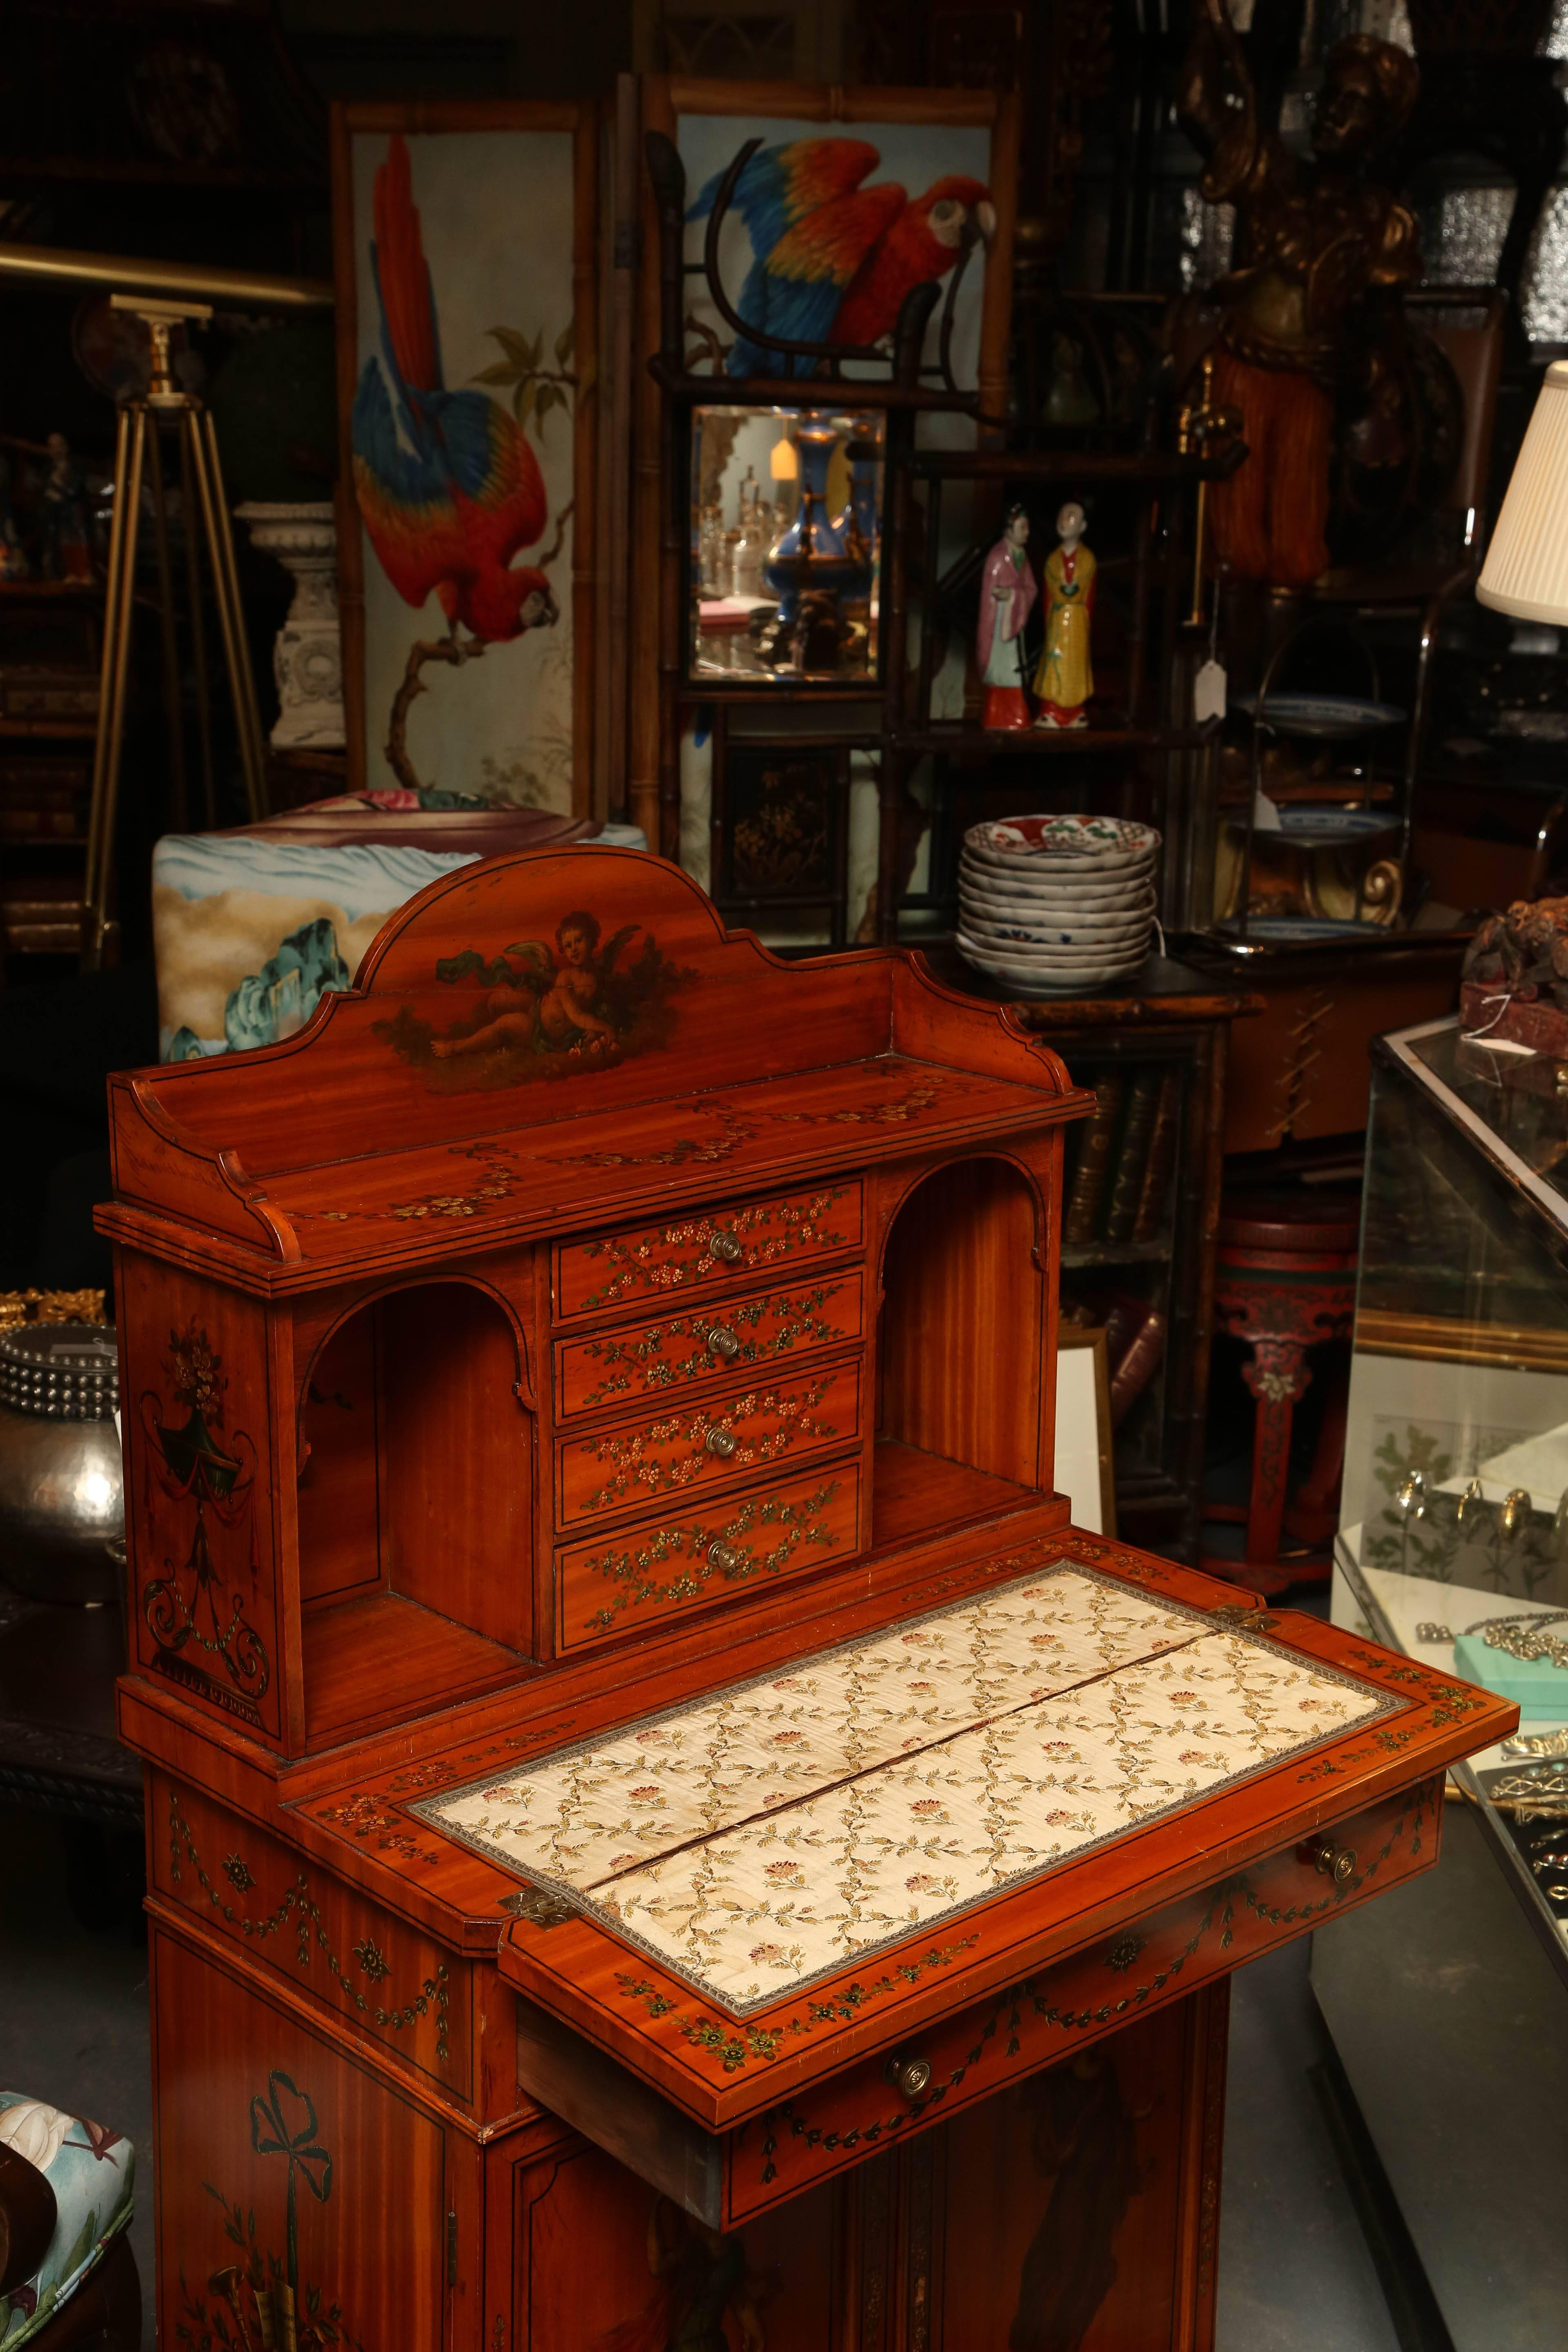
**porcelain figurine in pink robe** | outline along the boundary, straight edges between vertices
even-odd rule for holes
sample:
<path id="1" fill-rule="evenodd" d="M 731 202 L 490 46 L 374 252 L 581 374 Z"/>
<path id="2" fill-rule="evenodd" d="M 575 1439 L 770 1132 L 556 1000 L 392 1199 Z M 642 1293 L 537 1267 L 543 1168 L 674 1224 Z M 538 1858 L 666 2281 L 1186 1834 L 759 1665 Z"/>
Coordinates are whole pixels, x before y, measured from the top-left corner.
<path id="1" fill-rule="evenodd" d="M 984 569 L 976 642 L 976 658 L 985 690 L 983 724 L 992 730 L 1028 728 L 1031 713 L 1026 688 L 1023 633 L 1039 591 L 1025 550 L 1030 527 L 1024 508 L 1015 504 L 1007 512 L 1002 537 L 992 549 Z"/>

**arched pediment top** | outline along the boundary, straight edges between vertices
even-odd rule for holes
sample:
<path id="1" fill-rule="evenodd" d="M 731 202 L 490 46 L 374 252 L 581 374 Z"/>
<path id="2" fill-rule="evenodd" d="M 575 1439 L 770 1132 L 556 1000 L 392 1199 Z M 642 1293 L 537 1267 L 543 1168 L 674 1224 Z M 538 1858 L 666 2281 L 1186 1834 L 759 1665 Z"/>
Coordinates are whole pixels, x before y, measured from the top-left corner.
<path id="1" fill-rule="evenodd" d="M 784 961 L 746 931 L 728 932 L 703 890 L 671 864 L 632 851 L 574 845 L 488 860 L 442 878 L 395 914 L 366 952 L 352 991 L 327 998 L 300 1034 L 278 1045 L 114 1082 L 119 1195 L 288 1259 L 342 1261 L 379 1241 L 433 1259 L 571 1216 L 584 1223 L 689 1192 L 742 1192 L 841 1163 L 931 1148 L 995 1123 L 1016 1127 L 1076 1114 L 1080 1103 L 1058 1056 L 1025 1032 L 1010 1011 L 970 1001 L 934 980 L 918 958 L 889 949 Z"/>

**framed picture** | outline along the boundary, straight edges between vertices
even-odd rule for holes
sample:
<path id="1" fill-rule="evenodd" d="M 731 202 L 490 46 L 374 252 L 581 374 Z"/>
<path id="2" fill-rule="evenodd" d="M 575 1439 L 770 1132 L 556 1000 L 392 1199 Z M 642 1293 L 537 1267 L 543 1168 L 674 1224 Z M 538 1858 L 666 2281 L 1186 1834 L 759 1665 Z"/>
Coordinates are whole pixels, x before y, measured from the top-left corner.
<path id="1" fill-rule="evenodd" d="M 1106 1329 L 1063 1323 L 1058 1328 L 1054 1481 L 1057 1491 L 1070 1499 L 1073 1525 L 1114 1538 L 1116 1531 L 1115 1492 Z"/>
<path id="2" fill-rule="evenodd" d="M 773 349 L 747 333 L 884 351 L 909 289 L 933 282 L 940 291 L 922 353 L 931 369 L 947 360 L 957 392 L 977 394 L 983 415 L 1005 415 L 1019 122 L 1016 93 L 647 78 L 643 84 L 642 127 L 674 142 L 686 179 L 685 365 L 694 375 L 801 377 L 801 410 L 758 416 L 769 450 L 783 432 L 794 453 L 776 478 L 742 451 L 705 501 L 704 461 L 691 459 L 692 417 L 666 404 L 645 367 L 637 388 L 629 772 L 631 812 L 673 850 L 679 796 L 673 677 L 684 667 L 685 691 L 751 696 L 815 679 L 816 695 L 875 690 L 874 623 L 879 556 L 881 451 L 860 461 L 877 511 L 849 530 L 853 497 L 826 479 L 836 457 L 844 475 L 868 436 L 849 425 L 802 436 L 815 362 Z M 809 492 L 816 505 L 846 498 L 842 530 L 829 514 L 827 536 L 860 572 L 843 592 L 849 619 L 836 641 L 796 625 L 784 562 Z M 645 171 L 638 343 L 644 362 L 660 347 L 658 205 Z M 721 560 L 703 582 L 703 529 L 719 546 L 751 529 L 747 499 L 770 509 L 770 553 L 761 557 L 760 588 Z M 967 415 L 922 415 L 921 440 L 972 446 L 976 425 Z M 753 644 L 731 626 L 773 601 L 785 627 Z M 834 399 L 852 402 L 848 383 L 888 377 L 886 361 L 851 358 Z M 715 216 L 718 277 L 734 322 L 714 302 L 701 267 Z M 757 145 L 725 198 L 725 174 L 752 142 Z M 826 547 L 813 540 L 814 570 L 820 574 Z"/>
<path id="3" fill-rule="evenodd" d="M 722 711 L 715 712 L 710 890 L 721 910 L 748 923 L 772 912 L 812 910 L 828 915 L 832 947 L 846 945 L 845 915 L 847 886 L 849 759 L 845 748 L 779 740 L 763 741 L 730 734 Z"/>
<path id="4" fill-rule="evenodd" d="M 502 102 L 334 106 L 331 115 L 340 429 L 339 560 L 350 785 L 403 791 L 437 806 L 447 794 L 584 815 L 591 809 L 595 698 L 597 138 L 592 106 Z"/>
<path id="5" fill-rule="evenodd" d="M 688 209 L 687 366 L 694 373 L 809 378 L 816 363 L 758 343 L 719 312 L 701 273 L 710 220 L 722 200 L 722 181 L 743 147 L 756 142 L 719 221 L 717 271 L 731 305 L 742 320 L 768 335 L 880 350 L 888 344 L 904 296 L 917 283 L 958 284 L 950 331 L 951 371 L 959 391 L 981 391 L 988 413 L 1004 414 L 1018 126 L 1016 98 L 982 89 L 895 89 L 650 79 L 644 84 L 644 127 L 671 138 L 685 167 Z M 658 341 L 658 271 L 645 270 L 646 350 Z M 923 355 L 933 368 L 940 362 L 943 303 L 938 301 Z M 886 375 L 885 364 L 848 360 L 847 375 Z"/>

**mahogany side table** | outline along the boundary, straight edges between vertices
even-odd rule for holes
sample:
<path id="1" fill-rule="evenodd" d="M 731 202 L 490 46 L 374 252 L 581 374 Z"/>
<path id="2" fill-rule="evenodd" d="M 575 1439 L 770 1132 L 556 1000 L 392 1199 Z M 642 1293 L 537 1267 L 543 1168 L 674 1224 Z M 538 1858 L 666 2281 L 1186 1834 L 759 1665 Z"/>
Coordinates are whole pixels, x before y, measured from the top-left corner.
<path id="1" fill-rule="evenodd" d="M 1210 1559 L 1209 1568 L 1270 1595 L 1282 1592 L 1290 1577 L 1279 1560 L 1295 1407 L 1313 1380 L 1308 1350 L 1331 1339 L 1348 1339 L 1354 1316 L 1360 1204 L 1283 1193 L 1274 1196 L 1239 1193 L 1226 1197 L 1221 1213 L 1215 1298 L 1218 1325 L 1251 1348 L 1241 1374 L 1257 1403 L 1244 1559 L 1233 1567 Z M 1334 1367 L 1315 1460 L 1301 1498 L 1317 1519 L 1300 1529 L 1310 1541 L 1332 1533 L 1343 1457 L 1349 1363 Z M 1208 1506 L 1208 1517 L 1230 1517 L 1226 1506 Z"/>

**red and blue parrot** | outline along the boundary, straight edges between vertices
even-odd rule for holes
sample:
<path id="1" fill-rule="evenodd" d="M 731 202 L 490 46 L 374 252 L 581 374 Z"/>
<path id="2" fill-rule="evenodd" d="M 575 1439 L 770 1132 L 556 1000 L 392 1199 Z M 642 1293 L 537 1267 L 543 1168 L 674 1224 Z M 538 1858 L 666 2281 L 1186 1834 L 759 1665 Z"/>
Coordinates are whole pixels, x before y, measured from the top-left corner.
<path id="1" fill-rule="evenodd" d="M 409 153 L 404 137 L 395 134 L 374 180 L 372 264 L 380 310 L 382 357 L 367 359 L 355 394 L 352 426 L 354 485 L 361 514 L 386 575 L 407 604 L 419 610 L 434 591 L 449 620 L 485 643 L 511 640 L 530 627 L 554 624 L 559 611 L 543 571 L 511 565 L 511 557 L 538 540 L 546 522 L 547 499 L 536 456 L 512 415 L 481 390 L 449 391 L 445 387 L 435 297 L 412 192 Z"/>
<path id="2" fill-rule="evenodd" d="M 761 150 L 746 163 L 731 203 L 749 230 L 754 258 L 736 309 L 749 325 L 786 339 L 874 345 L 891 333 L 906 294 L 918 284 L 941 279 L 953 266 L 969 224 L 989 243 L 997 222 L 989 190 L 979 181 L 959 174 L 942 176 L 913 201 L 897 183 L 860 185 L 880 161 L 879 149 L 861 140 L 831 137 L 794 141 Z M 811 374 L 816 362 L 773 352 L 742 336 L 729 353 L 725 367 L 732 376 Z M 710 215 L 724 174 L 720 172 L 706 184 L 687 215 L 691 222 Z"/>

